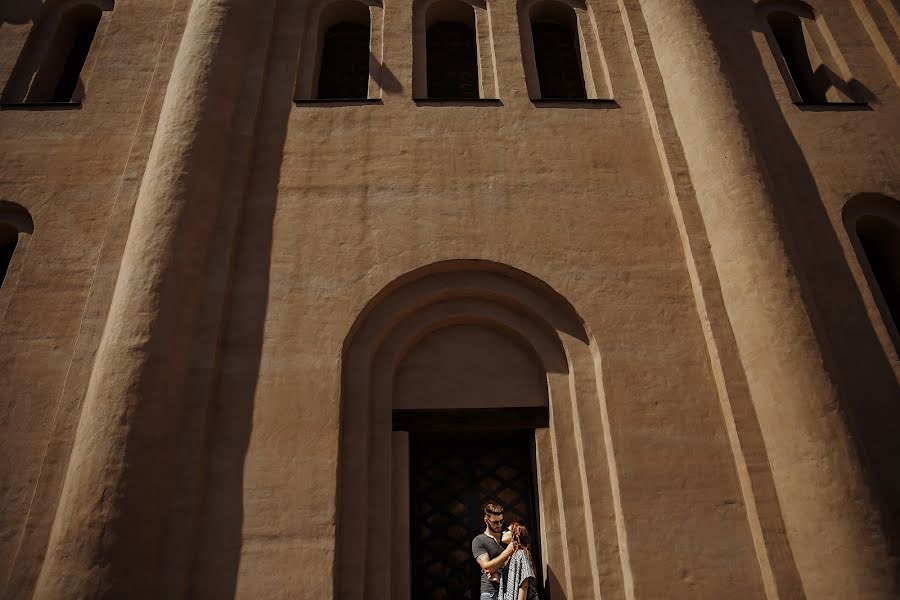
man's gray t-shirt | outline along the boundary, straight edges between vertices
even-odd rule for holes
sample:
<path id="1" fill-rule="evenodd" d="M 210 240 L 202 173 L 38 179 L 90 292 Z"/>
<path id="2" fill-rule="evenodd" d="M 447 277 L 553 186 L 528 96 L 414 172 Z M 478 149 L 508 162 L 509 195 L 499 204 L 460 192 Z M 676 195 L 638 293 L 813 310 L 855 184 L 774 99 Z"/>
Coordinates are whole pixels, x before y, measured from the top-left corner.
<path id="1" fill-rule="evenodd" d="M 494 559 L 502 553 L 504 548 L 491 536 L 481 533 L 474 538 L 472 542 L 472 552 L 475 559 L 484 554 L 488 555 L 489 559 Z M 482 572 L 480 589 L 481 593 L 494 593 L 498 591 L 499 587 L 499 583 L 495 583 L 490 581 L 487 574 Z"/>

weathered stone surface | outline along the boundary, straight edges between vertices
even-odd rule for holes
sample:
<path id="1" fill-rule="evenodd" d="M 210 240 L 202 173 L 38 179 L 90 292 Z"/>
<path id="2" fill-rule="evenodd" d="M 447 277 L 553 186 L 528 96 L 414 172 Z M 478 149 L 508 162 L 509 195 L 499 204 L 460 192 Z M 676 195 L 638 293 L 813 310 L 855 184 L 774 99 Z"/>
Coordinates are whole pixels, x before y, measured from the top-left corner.
<path id="1" fill-rule="evenodd" d="M 371 103 L 293 103 L 310 95 L 318 11 L 340 11 L 327 2 L 220 0 L 118 0 L 104 15 L 82 74 L 83 94 L 78 108 L 4 106 L 0 114 L 0 199 L 28 210 L 35 230 L 19 239 L 0 302 L 0 598 L 400 598 L 408 580 L 402 524 L 406 437 L 391 433 L 390 409 L 548 406 L 551 426 L 535 433 L 544 571 L 556 598 L 892 598 L 897 592 L 897 545 L 900 526 L 898 334 L 845 225 L 846 203 L 862 193 L 900 198 L 897 32 L 884 25 L 891 4 L 874 0 L 816 1 L 818 41 L 860 105 L 797 106 L 767 38 L 764 14 L 751 0 L 589 0 L 578 9 L 590 96 L 615 102 L 537 103 L 520 21 L 531 5 L 513 0 L 475 2 L 481 93 L 496 103 L 419 103 L 425 0 L 367 2 L 373 25 Z M 0 86 L 10 81 L 34 25 L 54 5 L 34 0 L 0 7 Z"/>

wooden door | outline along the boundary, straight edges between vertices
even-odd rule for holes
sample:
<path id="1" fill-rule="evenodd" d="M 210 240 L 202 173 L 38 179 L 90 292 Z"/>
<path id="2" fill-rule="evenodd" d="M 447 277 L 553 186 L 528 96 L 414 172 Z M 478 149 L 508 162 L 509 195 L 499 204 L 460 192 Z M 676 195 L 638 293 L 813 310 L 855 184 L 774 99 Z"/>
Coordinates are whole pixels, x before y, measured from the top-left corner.
<path id="1" fill-rule="evenodd" d="M 528 526 L 534 540 L 539 540 L 534 479 L 534 432 L 530 431 L 492 432 L 410 433 L 410 461 L 412 577 L 413 598 L 417 600 L 479 600 L 480 573 L 471 551 L 471 540 L 484 530 L 483 505 L 489 501 L 505 506 L 505 522 L 519 521 Z M 536 566 L 540 565 L 540 548 L 536 541 L 532 550 Z"/>

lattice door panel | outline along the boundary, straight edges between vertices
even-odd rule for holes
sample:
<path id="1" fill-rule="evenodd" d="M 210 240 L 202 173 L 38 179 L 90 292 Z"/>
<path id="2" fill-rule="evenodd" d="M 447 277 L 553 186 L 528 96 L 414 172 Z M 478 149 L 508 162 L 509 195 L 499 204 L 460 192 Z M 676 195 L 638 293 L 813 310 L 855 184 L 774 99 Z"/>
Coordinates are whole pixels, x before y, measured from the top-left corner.
<path id="1" fill-rule="evenodd" d="M 412 436 L 410 446 L 411 520 L 413 579 L 413 597 L 417 600 L 478 600 L 480 572 L 471 553 L 471 539 L 484 530 L 482 506 L 489 501 L 504 505 L 506 522 L 518 521 L 526 523 L 537 538 L 537 529 L 533 499 L 532 452 L 529 433 L 501 434 L 487 433 L 475 436 L 470 434 Z M 539 561 L 539 549 L 534 547 L 535 559 Z"/>

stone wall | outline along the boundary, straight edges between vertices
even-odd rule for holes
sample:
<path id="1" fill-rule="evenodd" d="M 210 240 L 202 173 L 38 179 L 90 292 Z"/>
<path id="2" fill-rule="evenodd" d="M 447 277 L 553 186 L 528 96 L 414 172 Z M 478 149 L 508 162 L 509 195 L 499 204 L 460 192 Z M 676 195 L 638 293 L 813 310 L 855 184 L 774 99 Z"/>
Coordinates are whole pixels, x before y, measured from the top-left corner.
<path id="1" fill-rule="evenodd" d="M 880 0 L 815 1 L 816 31 L 841 82 L 840 105 L 798 105 L 778 63 L 761 8 L 751 1 L 597 0 L 574 4 L 589 77 L 587 102 L 537 103 L 520 21 L 529 5 L 513 0 L 474 1 L 484 102 L 432 102 L 419 98 L 424 1 L 371 1 L 373 69 L 367 102 L 310 102 L 310 44 L 323 2 L 212 0 L 119 0 L 105 13 L 82 74 L 83 93 L 77 106 L 2 106 L 0 199 L 26 208 L 35 224 L 0 292 L 0 587 L 3 597 L 391 598 L 387 563 L 390 536 L 391 437 L 382 412 L 360 426 L 347 420 L 370 394 L 395 407 L 453 403 L 423 372 L 443 364 L 452 382 L 454 352 L 514 379 L 459 389 L 496 391 L 504 407 L 542 405 L 531 378 L 547 376 L 551 427 L 538 432 L 546 565 L 558 581 L 553 598 L 888 598 L 895 592 L 897 567 L 885 539 L 896 539 L 900 492 L 895 475 L 898 381 L 897 328 L 886 319 L 844 225 L 844 206 L 859 193 L 899 198 L 897 32 L 884 23 L 893 6 Z M 0 86 L 8 80 L 43 5 L 38 1 L 0 8 Z M 357 552 L 364 586 L 340 579 L 348 543 L 338 529 L 359 516 L 341 497 L 358 475 L 374 499 Z M 380 345 L 413 324 L 432 332 L 453 324 L 471 327 L 383 361 Z M 348 468 L 348 430 L 383 440 L 370 466 Z M 388 381 L 388 393 L 366 381 Z"/>

